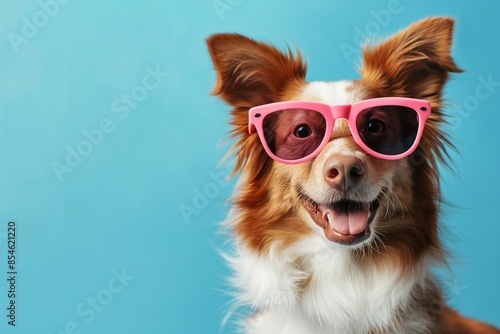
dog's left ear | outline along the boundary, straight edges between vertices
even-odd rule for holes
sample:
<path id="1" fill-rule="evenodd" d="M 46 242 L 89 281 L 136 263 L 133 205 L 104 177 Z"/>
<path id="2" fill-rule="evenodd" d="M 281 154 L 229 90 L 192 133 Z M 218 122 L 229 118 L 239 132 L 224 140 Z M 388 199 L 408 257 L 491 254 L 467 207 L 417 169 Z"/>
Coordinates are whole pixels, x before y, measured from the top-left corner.
<path id="1" fill-rule="evenodd" d="M 379 45 L 365 47 L 363 51 L 364 61 L 361 71 L 363 75 L 362 81 L 371 87 L 381 90 L 385 94 L 390 94 L 394 96 L 409 97 L 424 99 L 439 105 L 441 100 L 441 92 L 450 72 L 462 72 L 453 61 L 451 54 L 451 48 L 454 22 L 451 18 L 443 17 L 434 17 L 422 20 L 412 25 Z"/>

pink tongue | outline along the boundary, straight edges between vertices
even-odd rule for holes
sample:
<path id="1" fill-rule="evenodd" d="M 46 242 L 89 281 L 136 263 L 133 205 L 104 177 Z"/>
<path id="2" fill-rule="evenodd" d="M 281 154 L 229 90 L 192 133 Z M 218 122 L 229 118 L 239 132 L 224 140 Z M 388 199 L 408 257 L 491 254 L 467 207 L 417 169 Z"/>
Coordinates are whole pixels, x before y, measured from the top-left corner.
<path id="1" fill-rule="evenodd" d="M 323 218 L 328 221 L 331 227 L 338 232 L 345 235 L 355 235 L 361 233 L 366 229 L 368 220 L 370 215 L 369 206 L 365 208 L 353 211 L 351 210 L 347 212 L 338 212 L 330 208 L 320 205 L 321 209 L 323 213 Z"/>

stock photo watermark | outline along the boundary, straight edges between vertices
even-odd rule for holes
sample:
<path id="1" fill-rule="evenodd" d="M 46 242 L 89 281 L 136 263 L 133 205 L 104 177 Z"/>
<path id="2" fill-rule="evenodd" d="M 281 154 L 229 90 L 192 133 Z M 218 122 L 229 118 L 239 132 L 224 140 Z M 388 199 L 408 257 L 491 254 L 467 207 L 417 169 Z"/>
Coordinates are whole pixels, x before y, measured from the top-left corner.
<path id="1" fill-rule="evenodd" d="M 59 161 L 55 160 L 51 163 L 51 167 L 59 182 L 63 182 L 65 175 L 73 172 L 83 162 L 86 157 L 90 156 L 94 149 L 102 144 L 106 136 L 114 132 L 119 123 L 111 117 L 103 117 L 94 128 L 84 129 L 81 132 L 83 138 L 73 145 L 66 145 L 64 159 Z M 146 73 L 143 78 L 140 84 L 136 85 L 127 93 L 123 93 L 111 102 L 110 109 L 112 115 L 122 121 L 128 118 L 132 110 L 137 109 L 140 103 L 148 97 L 149 93 L 158 88 L 164 81 L 168 77 L 169 73 L 162 70 L 158 64 L 156 67 L 147 66 L 145 69 Z"/>
<path id="2" fill-rule="evenodd" d="M 214 9 L 221 21 L 223 21 L 224 17 L 227 12 L 232 12 L 236 7 L 240 6 L 243 1 L 244 0 L 215 0 L 211 3 Z"/>
<path id="3" fill-rule="evenodd" d="M 193 216 L 199 216 L 202 212 L 202 211 L 208 207 L 212 199 L 216 198 L 220 193 L 228 184 L 227 180 L 228 180 L 232 172 L 234 165 L 228 163 L 224 168 L 209 173 L 208 176 L 210 180 L 202 186 L 192 188 L 193 197 L 189 203 L 182 203 L 178 205 L 178 209 L 186 224 L 191 224 Z"/>
<path id="4" fill-rule="evenodd" d="M 72 320 L 63 325 L 63 329 L 56 332 L 51 332 L 48 334 L 78 334 L 82 333 L 83 325 L 92 323 L 98 314 L 104 311 L 112 302 L 117 295 L 124 291 L 127 286 L 135 279 L 135 276 L 128 274 L 125 268 L 122 268 L 120 272 L 114 268 L 111 272 L 112 277 L 108 281 L 105 287 L 88 297 L 76 306 L 75 311 L 76 315 L 79 317 L 78 320 Z"/>
<path id="5" fill-rule="evenodd" d="M 494 75 L 490 74 L 486 77 L 482 75 L 477 78 L 478 83 L 474 89 L 474 93 L 467 96 L 462 100 L 462 103 L 453 105 L 451 113 L 456 115 L 456 117 L 453 117 L 450 121 L 453 130 L 457 130 L 462 124 L 463 120 L 468 118 L 475 111 L 480 107 L 481 102 L 488 100 L 495 92 L 500 85 L 500 81 L 494 81 L 492 76 Z"/>
<path id="6" fill-rule="evenodd" d="M 21 17 L 21 26 L 20 31 L 16 32 L 11 31 L 6 35 L 13 50 L 17 55 L 20 51 L 20 47 L 27 44 L 38 35 L 41 30 L 45 27 L 59 14 L 61 9 L 71 1 L 69 0 L 42 0 L 38 1 L 38 9 L 31 15 Z"/>
<path id="7" fill-rule="evenodd" d="M 9 220 L 6 225 L 6 234 L 0 234 L 0 239 L 3 239 L 5 235 L 7 250 L 6 259 L 7 264 L 6 279 L 7 283 L 5 288 L 7 292 L 6 294 L 8 299 L 6 310 L 7 324 L 15 328 L 17 319 L 17 309 L 18 283 L 18 259 L 17 255 L 18 243 L 17 245 L 18 235 L 17 222 L 14 220 Z"/>
<path id="8" fill-rule="evenodd" d="M 404 7 L 400 0 L 389 0 L 386 5 L 385 9 L 373 10 L 370 11 L 371 20 L 367 22 L 363 27 L 355 26 L 354 29 L 355 35 L 352 43 L 340 42 L 339 46 L 346 60 L 350 63 L 355 63 L 362 58 L 362 51 L 361 46 L 371 38 L 378 37 L 383 28 L 387 27 L 391 22 L 393 17 L 400 14 L 404 9 Z"/>

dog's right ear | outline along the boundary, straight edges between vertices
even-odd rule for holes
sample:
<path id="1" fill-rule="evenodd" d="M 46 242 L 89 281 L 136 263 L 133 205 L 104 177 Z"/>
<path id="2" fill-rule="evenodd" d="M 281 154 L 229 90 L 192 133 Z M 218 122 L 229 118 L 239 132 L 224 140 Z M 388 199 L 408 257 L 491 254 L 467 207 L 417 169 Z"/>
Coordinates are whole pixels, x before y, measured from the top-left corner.
<path id="1" fill-rule="evenodd" d="M 260 43 L 238 34 L 215 34 L 206 41 L 217 73 L 217 81 L 213 94 L 218 95 L 233 106 L 232 136 L 238 140 L 228 154 L 235 153 L 237 159 L 234 169 L 234 173 L 246 171 L 248 180 L 253 186 L 254 192 L 258 188 L 263 190 L 267 187 L 259 187 L 255 184 L 266 183 L 264 176 L 269 168 L 272 160 L 265 152 L 256 134 L 248 136 L 248 109 L 258 105 L 279 101 L 288 85 L 295 83 L 305 82 L 306 66 L 302 61 L 300 53 L 293 54 L 289 48 L 285 54 L 271 45 Z"/>
<path id="2" fill-rule="evenodd" d="M 208 47 L 218 75 L 217 82 L 213 93 L 220 96 L 229 103 L 237 108 L 250 108 L 262 104 L 278 101 L 283 91 L 288 84 L 297 80 L 305 81 L 306 67 L 303 63 L 299 52 L 295 57 L 289 48 L 285 54 L 270 45 L 258 42 L 238 34 L 217 34 L 210 37 L 207 41 Z"/>

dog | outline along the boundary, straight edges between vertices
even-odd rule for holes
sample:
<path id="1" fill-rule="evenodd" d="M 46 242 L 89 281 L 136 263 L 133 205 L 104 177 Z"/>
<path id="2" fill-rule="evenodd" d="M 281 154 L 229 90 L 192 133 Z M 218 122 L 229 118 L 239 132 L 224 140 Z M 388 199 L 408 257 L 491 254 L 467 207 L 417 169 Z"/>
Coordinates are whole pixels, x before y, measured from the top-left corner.
<path id="1" fill-rule="evenodd" d="M 285 50 L 236 34 L 215 34 L 206 40 L 217 75 L 214 93 L 231 105 L 234 145 L 229 153 L 235 160 L 234 173 L 240 175 L 226 224 L 234 238 L 235 254 L 227 257 L 234 274 L 231 281 L 237 292 L 236 302 L 252 310 L 241 323 L 242 332 L 252 334 L 469 333 L 500 333 L 496 328 L 462 316 L 446 304 L 444 295 L 431 269 L 446 264 L 446 252 L 438 236 L 441 200 L 438 164 L 446 162 L 451 145 L 444 130 L 443 88 L 451 73 L 461 72 L 450 54 L 455 20 L 447 17 L 431 17 L 420 21 L 380 43 L 363 47 L 363 60 L 358 81 L 306 82 L 306 67 L 299 51 Z"/>

